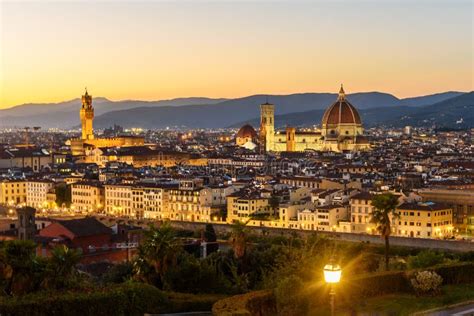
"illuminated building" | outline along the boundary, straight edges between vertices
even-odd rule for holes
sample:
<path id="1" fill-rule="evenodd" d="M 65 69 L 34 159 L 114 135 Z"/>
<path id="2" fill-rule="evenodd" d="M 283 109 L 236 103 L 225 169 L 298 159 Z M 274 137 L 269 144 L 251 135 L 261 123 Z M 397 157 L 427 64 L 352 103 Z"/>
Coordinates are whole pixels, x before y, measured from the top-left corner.
<path id="1" fill-rule="evenodd" d="M 275 132 L 274 125 L 274 105 L 267 103 L 261 105 L 260 132 L 260 144 L 262 151 L 273 152 L 291 151 L 289 152 L 310 150 L 339 152 L 346 151 L 357 151 L 370 150 L 370 145 L 364 133 L 359 113 L 351 103 L 347 100 L 342 85 L 341 87 L 337 101 L 328 108 L 324 114 L 322 120 L 320 130 L 298 130 L 293 127 L 287 127 L 285 133 Z"/>
<path id="2" fill-rule="evenodd" d="M 81 138 L 71 139 L 70 141 L 71 151 L 72 155 L 77 156 L 85 155 L 87 148 L 111 147 L 144 146 L 144 138 L 136 136 L 122 136 L 110 138 L 95 138 L 93 129 L 94 109 L 92 103 L 92 96 L 88 94 L 87 89 L 82 97 L 82 106 L 80 110 L 81 130 Z"/>
<path id="3" fill-rule="evenodd" d="M 5 204 L 10 206 L 14 206 L 26 203 L 27 197 L 27 182 L 18 180 L 18 181 L 13 180 L 9 181 L 2 181 L 0 185 L 0 204 Z"/>
<path id="4" fill-rule="evenodd" d="M 425 238 L 450 238 L 453 234 L 453 214 L 452 209 L 445 205 L 432 202 L 420 202 L 416 203 L 404 203 L 397 208 L 397 212 L 399 216 L 395 221 L 398 236 Z"/>
<path id="5" fill-rule="evenodd" d="M 72 202 L 71 209 L 82 212 L 95 212 L 102 209 L 104 205 L 104 189 L 102 185 L 98 182 L 77 182 L 71 185 L 71 200 Z"/>

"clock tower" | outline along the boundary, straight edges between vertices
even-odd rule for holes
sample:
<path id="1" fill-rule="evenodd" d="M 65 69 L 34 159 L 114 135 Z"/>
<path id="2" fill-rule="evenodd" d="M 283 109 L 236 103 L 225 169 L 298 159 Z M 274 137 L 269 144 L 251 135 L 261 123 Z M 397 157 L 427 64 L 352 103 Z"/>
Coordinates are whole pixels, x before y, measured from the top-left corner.
<path id="1" fill-rule="evenodd" d="M 92 96 L 89 95 L 86 87 L 85 93 L 82 97 L 82 106 L 80 112 L 80 116 L 82 131 L 82 140 L 90 140 L 94 139 L 93 128 L 94 110 L 92 106 Z"/>

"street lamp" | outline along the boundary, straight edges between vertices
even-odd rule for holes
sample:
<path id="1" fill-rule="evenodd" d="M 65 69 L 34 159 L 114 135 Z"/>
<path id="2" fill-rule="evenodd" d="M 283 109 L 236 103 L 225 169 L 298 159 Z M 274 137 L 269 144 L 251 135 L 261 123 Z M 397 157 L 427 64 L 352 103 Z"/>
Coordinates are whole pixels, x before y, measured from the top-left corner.
<path id="1" fill-rule="evenodd" d="M 335 297 L 335 293 L 334 284 L 337 284 L 340 280 L 342 271 L 339 265 L 332 263 L 330 263 L 324 266 L 324 274 L 325 282 L 329 284 L 330 286 L 330 293 L 331 315 L 334 316 L 335 302 L 334 303 Z"/>

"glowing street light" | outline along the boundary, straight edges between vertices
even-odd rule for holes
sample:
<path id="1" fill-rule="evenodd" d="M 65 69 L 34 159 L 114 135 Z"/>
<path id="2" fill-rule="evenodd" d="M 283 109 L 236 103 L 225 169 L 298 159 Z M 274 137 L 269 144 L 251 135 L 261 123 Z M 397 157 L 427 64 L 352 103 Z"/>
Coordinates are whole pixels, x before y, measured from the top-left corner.
<path id="1" fill-rule="evenodd" d="M 330 293 L 331 315 L 334 316 L 335 314 L 335 293 L 334 284 L 336 284 L 340 282 L 342 271 L 340 266 L 331 262 L 324 267 L 324 274 L 325 282 L 329 284 L 331 288 L 330 289 Z"/>

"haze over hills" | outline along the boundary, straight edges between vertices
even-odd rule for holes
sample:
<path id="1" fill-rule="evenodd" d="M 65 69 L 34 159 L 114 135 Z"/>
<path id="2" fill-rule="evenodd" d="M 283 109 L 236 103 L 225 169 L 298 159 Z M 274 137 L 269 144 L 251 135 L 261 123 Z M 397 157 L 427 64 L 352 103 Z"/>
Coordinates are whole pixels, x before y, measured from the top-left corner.
<path id="1" fill-rule="evenodd" d="M 99 97 L 92 99 L 95 110 L 94 128 L 104 128 L 116 124 L 126 127 L 160 128 L 171 127 L 206 128 L 226 127 L 250 121 L 254 124 L 259 115 L 259 105 L 267 100 L 275 105 L 277 125 L 280 120 L 286 124 L 297 126 L 318 124 L 325 109 L 336 100 L 337 95 L 329 93 L 303 93 L 287 95 L 256 95 L 233 99 L 186 98 L 158 101 L 113 101 Z M 461 92 L 448 92 L 414 98 L 400 99 L 390 94 L 378 92 L 365 92 L 361 93 L 348 94 L 348 98 L 360 111 L 364 121 L 367 126 L 380 123 L 398 117 L 410 114 L 416 115 L 418 108 L 423 108 L 428 104 L 450 100 L 465 94 Z M 78 126 L 79 120 L 80 98 L 65 102 L 50 104 L 27 104 L 0 111 L 0 126 L 34 126 L 68 128 Z"/>

